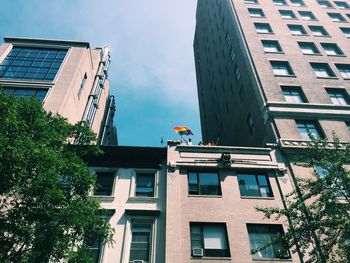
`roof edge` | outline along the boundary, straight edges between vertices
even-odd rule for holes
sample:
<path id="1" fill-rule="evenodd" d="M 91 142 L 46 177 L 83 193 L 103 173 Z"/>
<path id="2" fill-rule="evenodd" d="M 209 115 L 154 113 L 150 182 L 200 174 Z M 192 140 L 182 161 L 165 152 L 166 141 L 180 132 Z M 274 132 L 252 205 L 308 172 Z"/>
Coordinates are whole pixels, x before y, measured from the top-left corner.
<path id="1" fill-rule="evenodd" d="M 51 45 L 55 45 L 66 46 L 73 47 L 71 46 L 78 47 L 83 47 L 90 48 L 90 43 L 88 42 L 77 41 L 69 40 L 49 39 L 39 38 L 35 38 L 15 37 L 6 36 L 4 37 L 4 41 L 5 43 L 24 44 L 32 44 Z"/>

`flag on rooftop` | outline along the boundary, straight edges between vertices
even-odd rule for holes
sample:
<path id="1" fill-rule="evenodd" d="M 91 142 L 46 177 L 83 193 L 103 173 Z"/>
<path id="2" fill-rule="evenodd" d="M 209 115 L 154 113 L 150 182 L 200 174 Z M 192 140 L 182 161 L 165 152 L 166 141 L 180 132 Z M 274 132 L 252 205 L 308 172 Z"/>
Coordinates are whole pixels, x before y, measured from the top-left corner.
<path id="1" fill-rule="evenodd" d="M 193 135 L 192 131 L 187 127 L 185 126 L 177 126 L 173 128 L 174 131 L 178 133 L 182 136 L 183 135 Z"/>

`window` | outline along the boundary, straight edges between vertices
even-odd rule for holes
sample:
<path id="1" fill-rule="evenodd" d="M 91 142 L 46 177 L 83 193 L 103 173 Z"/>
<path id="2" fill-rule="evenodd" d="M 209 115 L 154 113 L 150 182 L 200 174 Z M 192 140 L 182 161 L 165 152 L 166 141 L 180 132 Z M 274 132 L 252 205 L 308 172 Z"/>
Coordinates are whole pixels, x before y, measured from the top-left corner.
<path id="1" fill-rule="evenodd" d="M 291 4 L 294 6 L 305 6 L 305 5 L 304 1 L 300 0 L 290 0 Z"/>
<path id="2" fill-rule="evenodd" d="M 192 256 L 194 257 L 198 256 L 211 257 L 230 257 L 230 253 L 227 235 L 226 224 L 224 223 L 198 223 L 190 222 L 191 246 Z"/>
<path id="3" fill-rule="evenodd" d="M 307 33 L 303 26 L 299 25 L 288 25 L 289 30 L 290 30 L 293 35 L 306 35 Z"/>
<path id="4" fill-rule="evenodd" d="M 85 86 L 87 79 L 87 74 L 85 73 L 81 83 L 80 87 L 78 91 L 78 97 L 80 97 L 81 93 L 83 90 Z"/>
<path id="5" fill-rule="evenodd" d="M 340 29 L 347 38 L 350 38 L 350 28 L 348 28 L 340 27 Z"/>
<path id="6" fill-rule="evenodd" d="M 350 5 L 347 3 L 343 1 L 334 1 L 335 5 L 340 9 L 350 9 Z"/>
<path id="7" fill-rule="evenodd" d="M 55 78 L 56 74 L 62 63 L 62 62 L 66 55 L 67 51 L 65 50 L 53 49 L 31 48 L 13 47 L 12 49 L 4 61 L 0 64 L 0 78 L 7 79 L 32 80 L 47 81 L 51 81 Z"/>
<path id="8" fill-rule="evenodd" d="M 247 119 L 247 123 L 250 134 L 251 134 L 253 133 L 255 128 L 254 129 L 254 124 L 253 119 L 250 113 L 249 112 Z"/>
<path id="9" fill-rule="evenodd" d="M 273 71 L 276 76 L 294 76 L 294 73 L 291 68 L 288 62 L 284 61 L 270 61 Z"/>
<path id="10" fill-rule="evenodd" d="M 136 176 L 136 185 L 135 196 L 151 197 L 155 197 L 154 196 L 155 174 L 151 173 L 137 173 Z"/>
<path id="11" fill-rule="evenodd" d="M 96 188 L 94 191 L 94 195 L 99 196 L 110 196 L 112 195 L 114 179 L 114 172 L 96 172 Z"/>
<path id="12" fill-rule="evenodd" d="M 349 131 L 350 131 L 350 122 L 347 122 L 345 123 Z"/>
<path id="13" fill-rule="evenodd" d="M 302 139 L 307 140 L 309 140 L 309 134 L 315 138 L 315 139 L 319 139 L 322 137 L 323 137 L 320 131 L 320 129 L 317 123 L 313 121 L 308 121 L 298 120 L 300 121 L 296 121 L 297 127 L 302 138 Z"/>
<path id="14" fill-rule="evenodd" d="M 315 73 L 318 78 L 329 78 L 336 77 L 334 73 L 331 69 L 327 63 L 310 63 Z"/>
<path id="15" fill-rule="evenodd" d="M 6 95 L 8 95 L 16 97 L 24 97 L 28 98 L 35 97 L 39 99 L 40 101 L 44 101 L 45 98 L 47 93 L 47 89 L 31 88 L 23 88 L 11 87 L 5 86 L 7 87 L 3 87 L 3 93 Z"/>
<path id="16" fill-rule="evenodd" d="M 257 33 L 264 34 L 272 33 L 273 32 L 271 26 L 267 23 L 254 23 Z"/>
<path id="17" fill-rule="evenodd" d="M 282 52 L 282 50 L 281 46 L 280 46 L 278 41 L 274 40 L 261 40 L 262 43 L 264 48 L 264 51 L 268 53 L 278 53 Z"/>
<path id="18" fill-rule="evenodd" d="M 244 3 L 249 4 L 257 4 L 258 2 L 258 0 L 244 0 Z"/>
<path id="19" fill-rule="evenodd" d="M 320 6 L 324 8 L 333 8 L 333 7 L 329 1 L 323 1 L 319 0 L 321 1 L 317 1 Z"/>
<path id="20" fill-rule="evenodd" d="M 273 2 L 275 5 L 279 5 L 284 6 L 282 5 L 287 5 L 286 1 L 284 0 L 273 0 Z"/>
<path id="21" fill-rule="evenodd" d="M 289 10 L 279 10 L 279 12 L 282 18 L 285 19 L 296 19 L 296 16 L 293 11 Z"/>
<path id="22" fill-rule="evenodd" d="M 239 91 L 239 96 L 242 103 L 245 99 L 245 95 L 246 96 L 245 90 L 242 84 Z"/>
<path id="23" fill-rule="evenodd" d="M 238 174 L 237 177 L 238 182 L 241 196 L 262 197 L 273 197 L 273 195 L 269 181 L 267 175 L 261 174 Z"/>
<path id="24" fill-rule="evenodd" d="M 202 171 L 204 172 L 189 172 L 188 174 L 189 194 L 194 195 L 221 195 L 221 190 L 219 178 L 219 174 L 215 172 L 206 172 Z"/>
<path id="25" fill-rule="evenodd" d="M 298 11 L 299 14 L 303 20 L 317 20 L 317 19 L 314 14 L 310 11 Z"/>
<path id="26" fill-rule="evenodd" d="M 258 8 L 248 8 L 248 11 L 250 15 L 250 17 L 265 17 L 263 10 Z"/>
<path id="27" fill-rule="evenodd" d="M 284 95 L 286 102 L 295 103 L 303 103 L 307 102 L 305 97 L 301 89 L 301 87 L 283 86 L 281 87 Z"/>
<path id="28" fill-rule="evenodd" d="M 272 259 L 277 258 L 281 259 L 290 258 L 290 254 L 281 237 L 282 237 L 284 233 L 283 229 L 281 225 L 257 224 L 247 224 L 247 228 L 249 237 L 250 245 L 251 250 L 255 250 L 267 244 L 265 243 L 273 242 L 271 245 L 253 254 L 253 259 Z"/>
<path id="29" fill-rule="evenodd" d="M 346 22 L 345 18 L 339 13 L 327 13 L 329 17 L 330 17 L 333 22 Z"/>
<path id="30" fill-rule="evenodd" d="M 333 43 L 321 43 L 321 45 L 324 49 L 326 54 L 330 56 L 339 56 L 344 55 L 344 54 L 340 48 L 339 48 L 337 44 Z"/>
<path id="31" fill-rule="evenodd" d="M 333 104 L 340 105 L 349 105 L 349 100 L 348 95 L 345 90 L 341 89 L 326 89 L 327 92 L 330 98 L 333 103 Z"/>
<path id="32" fill-rule="evenodd" d="M 237 81 L 239 81 L 241 77 L 241 75 L 237 65 L 235 67 L 235 77 Z"/>
<path id="33" fill-rule="evenodd" d="M 102 249 L 102 240 L 96 236 L 92 236 L 88 243 L 89 251 L 90 255 L 92 258 L 94 263 L 99 263 L 101 253 Z"/>
<path id="34" fill-rule="evenodd" d="M 350 64 L 335 64 L 341 75 L 344 79 L 350 79 Z"/>
<path id="35" fill-rule="evenodd" d="M 329 36 L 328 32 L 321 26 L 309 26 L 309 28 L 315 37 L 316 36 Z"/>
<path id="36" fill-rule="evenodd" d="M 298 44 L 303 54 L 308 55 L 315 55 L 320 54 L 320 53 L 315 44 L 311 42 L 298 42 Z"/>
<path id="37" fill-rule="evenodd" d="M 152 226 L 153 222 L 149 220 L 150 221 L 144 220 L 132 220 L 131 225 L 131 230 L 132 236 L 131 241 L 129 262 L 132 263 L 137 260 L 142 261 L 146 263 L 151 262 L 152 230 Z"/>

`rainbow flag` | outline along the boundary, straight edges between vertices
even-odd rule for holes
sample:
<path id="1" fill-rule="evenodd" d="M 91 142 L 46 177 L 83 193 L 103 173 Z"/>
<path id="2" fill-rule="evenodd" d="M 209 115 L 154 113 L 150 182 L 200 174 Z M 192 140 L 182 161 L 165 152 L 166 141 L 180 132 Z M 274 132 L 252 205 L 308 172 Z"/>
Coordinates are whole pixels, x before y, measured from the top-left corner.
<path id="1" fill-rule="evenodd" d="M 173 130 L 178 133 L 182 136 L 183 135 L 193 135 L 192 131 L 187 127 L 185 126 L 176 126 L 178 127 L 174 127 Z"/>

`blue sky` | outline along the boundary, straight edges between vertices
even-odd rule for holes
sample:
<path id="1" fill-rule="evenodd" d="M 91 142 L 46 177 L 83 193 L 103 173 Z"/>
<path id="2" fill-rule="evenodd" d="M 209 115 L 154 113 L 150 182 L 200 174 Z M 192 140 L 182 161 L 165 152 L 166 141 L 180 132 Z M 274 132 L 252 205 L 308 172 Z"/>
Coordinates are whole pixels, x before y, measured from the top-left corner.
<path id="1" fill-rule="evenodd" d="M 193 137 L 195 143 L 201 140 L 195 72 L 192 43 L 194 35 L 196 0 L 49 0 L 32 0 L 28 1 L 16 0 L 2 0 L 0 11 L 0 37 L 7 36 L 74 40 L 90 42 L 92 47 L 102 47 L 108 45 L 111 49 L 111 56 L 112 62 L 109 72 L 111 83 L 111 93 L 117 97 L 117 112 L 115 121 L 117 126 L 120 145 L 143 146 L 160 146 L 160 138 L 163 134 L 165 140 L 179 138 L 171 129 L 176 126 L 185 125 L 191 128 L 195 135 Z"/>

